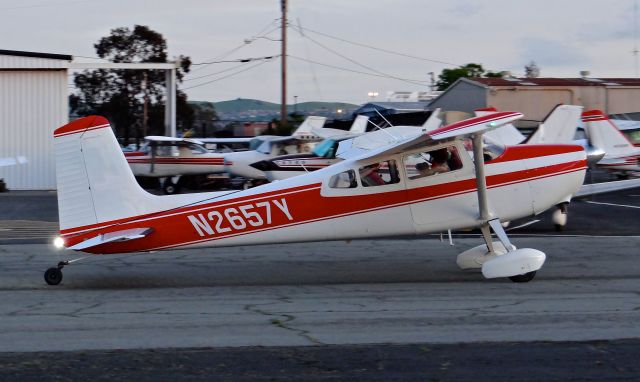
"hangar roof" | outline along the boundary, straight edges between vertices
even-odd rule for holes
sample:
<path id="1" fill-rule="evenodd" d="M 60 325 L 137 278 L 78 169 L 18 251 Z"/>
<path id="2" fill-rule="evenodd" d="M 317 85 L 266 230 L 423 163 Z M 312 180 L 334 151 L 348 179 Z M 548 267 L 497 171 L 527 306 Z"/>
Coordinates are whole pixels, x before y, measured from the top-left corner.
<path id="1" fill-rule="evenodd" d="M 30 52 L 24 51 L 4 50 L 0 49 L 0 55 L 4 55 L 24 57 L 42 58 L 63 60 L 70 61 L 74 58 L 70 55 L 66 55 L 48 53 Z"/>
<path id="2" fill-rule="evenodd" d="M 508 77 L 506 78 L 468 78 L 472 81 L 489 87 L 510 86 L 559 86 L 564 87 L 587 86 L 640 86 L 640 79 L 634 78 L 592 78 L 588 77 L 578 78 L 520 78 Z"/>

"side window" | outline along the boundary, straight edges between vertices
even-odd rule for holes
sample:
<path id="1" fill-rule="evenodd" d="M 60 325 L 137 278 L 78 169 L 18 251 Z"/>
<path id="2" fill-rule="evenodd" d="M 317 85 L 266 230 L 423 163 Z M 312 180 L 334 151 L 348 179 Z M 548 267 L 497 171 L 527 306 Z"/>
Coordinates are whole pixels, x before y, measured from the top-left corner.
<path id="1" fill-rule="evenodd" d="M 365 187 L 372 187 L 391 184 L 399 183 L 400 179 L 399 180 L 398 172 L 395 160 L 383 161 L 385 162 L 376 163 L 366 166 L 360 168 L 359 171 L 362 184 Z"/>
<path id="2" fill-rule="evenodd" d="M 169 157 L 170 156 L 179 156 L 179 152 L 177 147 L 175 146 L 169 146 L 164 145 L 160 146 L 157 146 L 157 150 L 156 155 L 161 156 Z"/>
<path id="3" fill-rule="evenodd" d="M 354 170 L 349 170 L 344 172 L 337 174 L 331 177 L 328 184 L 330 188 L 356 188 L 357 184 Z"/>
<path id="4" fill-rule="evenodd" d="M 412 154 L 404 157 L 405 165 L 409 179 L 416 179 L 457 170 L 463 166 L 458 152 L 454 145 L 436 150 Z"/>

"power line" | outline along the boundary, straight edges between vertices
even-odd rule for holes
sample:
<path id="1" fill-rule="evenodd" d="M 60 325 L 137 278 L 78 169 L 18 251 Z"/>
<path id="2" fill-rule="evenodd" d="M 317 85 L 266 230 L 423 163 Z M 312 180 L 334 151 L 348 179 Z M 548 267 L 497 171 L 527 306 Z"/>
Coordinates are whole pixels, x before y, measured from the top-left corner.
<path id="1" fill-rule="evenodd" d="M 208 77 L 226 72 L 230 71 L 242 66 L 244 66 L 249 63 L 248 62 L 244 62 L 239 65 L 236 65 L 226 69 L 216 72 L 200 76 L 183 80 L 183 82 L 186 82 L 195 80 Z"/>
<path id="2" fill-rule="evenodd" d="M 196 85 L 184 88 L 182 88 L 182 90 L 186 90 L 206 85 L 225 79 L 236 75 L 247 71 L 262 65 L 271 61 L 272 60 L 264 60 L 254 65 L 253 65 L 244 69 L 216 79 L 209 81 Z"/>
<path id="3" fill-rule="evenodd" d="M 257 33 L 250 38 L 244 40 L 242 44 L 237 46 L 234 48 L 222 54 L 207 60 L 208 61 L 213 61 L 222 59 L 227 57 L 233 53 L 239 50 L 248 45 L 257 39 L 265 36 L 271 33 L 280 27 L 271 28 L 268 32 L 263 32 L 268 29 L 279 19 L 276 19 L 271 21 Z M 192 72 L 198 71 L 208 66 L 209 65 L 203 65 L 198 67 L 191 71 Z"/>
<path id="4" fill-rule="evenodd" d="M 304 38 L 308 39 L 317 45 L 330 52 L 361 67 L 384 76 L 406 82 L 416 85 L 423 85 L 421 80 L 404 79 L 375 69 L 371 67 L 361 63 L 342 54 L 324 45 L 312 38 L 301 33 Z M 291 27 L 295 30 L 297 27 Z"/>
<path id="5" fill-rule="evenodd" d="M 440 60 L 431 59 L 394 51 L 382 48 L 345 39 L 318 31 L 307 28 L 306 27 L 298 26 L 302 30 L 324 36 L 325 37 L 351 44 L 387 53 L 405 57 L 423 61 L 431 62 L 445 65 L 450 66 L 455 66 L 457 67 L 462 65 Z"/>
<path id="6" fill-rule="evenodd" d="M 409 79 L 405 79 L 396 77 L 391 77 L 384 75 L 366 72 L 341 67 L 323 63 L 291 55 L 287 55 L 288 57 L 307 62 L 322 66 L 344 71 L 366 75 L 371 76 L 377 77 L 394 79 L 413 83 L 417 83 L 421 86 L 428 83 L 428 81 L 422 81 Z"/>
<path id="7" fill-rule="evenodd" d="M 262 60 L 271 59 L 275 57 L 278 57 L 280 55 L 273 55 L 271 56 L 259 57 L 251 58 L 247 58 L 231 60 L 212 61 L 208 62 L 196 63 L 191 64 L 192 66 L 203 65 L 207 65 L 221 63 L 235 63 L 237 62 L 242 63 L 246 63 L 248 62 Z"/>

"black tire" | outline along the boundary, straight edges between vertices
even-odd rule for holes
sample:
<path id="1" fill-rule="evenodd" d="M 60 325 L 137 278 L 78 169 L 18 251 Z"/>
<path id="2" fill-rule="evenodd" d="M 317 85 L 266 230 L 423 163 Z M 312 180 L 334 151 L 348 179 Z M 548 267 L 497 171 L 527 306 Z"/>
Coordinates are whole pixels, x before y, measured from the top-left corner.
<path id="1" fill-rule="evenodd" d="M 524 274 L 508 277 L 512 282 L 519 283 L 529 282 L 529 281 L 533 280 L 536 274 L 536 271 L 532 271 Z"/>
<path id="2" fill-rule="evenodd" d="M 564 226 L 559 224 L 555 224 L 554 227 L 555 227 L 555 231 L 558 232 L 562 232 L 564 230 Z"/>
<path id="3" fill-rule="evenodd" d="M 44 276 L 45 282 L 49 285 L 57 285 L 62 281 L 63 275 L 61 269 L 60 269 L 56 267 L 51 267 L 53 268 L 49 268 L 44 274 Z"/>
<path id="4" fill-rule="evenodd" d="M 163 190 L 164 194 L 169 195 L 171 195 L 179 193 L 180 189 L 179 185 L 174 183 L 170 181 L 165 181 L 163 185 Z"/>

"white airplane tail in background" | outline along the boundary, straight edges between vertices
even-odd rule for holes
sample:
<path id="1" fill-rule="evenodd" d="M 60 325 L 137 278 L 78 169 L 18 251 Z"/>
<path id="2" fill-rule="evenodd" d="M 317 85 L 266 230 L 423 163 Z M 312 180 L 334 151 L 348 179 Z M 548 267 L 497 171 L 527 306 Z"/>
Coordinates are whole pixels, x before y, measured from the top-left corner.
<path id="1" fill-rule="evenodd" d="M 582 120 L 592 145 L 604 150 L 606 153 L 606 157 L 622 157 L 636 154 L 640 151 L 627 139 L 601 110 L 591 110 L 582 113 Z"/>
<path id="2" fill-rule="evenodd" d="M 313 129 L 319 129 L 323 127 L 326 121 L 326 117 L 314 116 L 308 116 L 297 129 L 293 132 L 292 136 L 296 138 L 304 139 L 309 138 L 314 136 Z"/>
<path id="3" fill-rule="evenodd" d="M 354 121 L 350 129 L 349 130 L 350 133 L 355 134 L 361 134 L 365 133 L 367 128 L 369 117 L 362 115 L 358 115 Z"/>
<path id="4" fill-rule="evenodd" d="M 583 107 L 579 106 L 571 105 L 557 105 L 534 132 L 526 141 L 527 144 L 568 143 L 572 142 L 577 129 Z"/>

